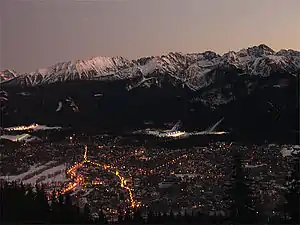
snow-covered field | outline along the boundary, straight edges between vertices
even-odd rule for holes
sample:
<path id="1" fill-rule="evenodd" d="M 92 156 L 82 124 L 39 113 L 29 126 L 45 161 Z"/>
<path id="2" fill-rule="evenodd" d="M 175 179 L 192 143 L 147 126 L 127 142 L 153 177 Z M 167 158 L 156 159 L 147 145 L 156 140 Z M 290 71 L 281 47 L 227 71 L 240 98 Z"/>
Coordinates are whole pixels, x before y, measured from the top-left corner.
<path id="1" fill-rule="evenodd" d="M 33 124 L 32 125 L 26 126 L 19 126 L 3 128 L 5 129 L 3 130 L 9 132 L 14 131 L 31 131 L 50 130 L 59 130 L 63 127 L 56 126 L 50 127 L 45 125 Z M 20 142 L 20 141 L 24 142 L 28 142 L 40 140 L 39 138 L 31 135 L 27 133 L 22 133 L 24 134 L 15 134 L 17 135 L 11 134 L 4 134 L 0 136 L 0 139 L 6 139 L 15 142 Z"/>
<path id="2" fill-rule="evenodd" d="M 61 111 L 61 110 L 63 106 L 62 101 L 59 101 L 58 104 L 56 111 L 57 112 Z"/>
<path id="3" fill-rule="evenodd" d="M 58 183 L 58 182 L 62 183 L 67 181 L 68 180 L 65 174 L 66 167 L 65 164 L 56 165 L 58 163 L 51 161 L 45 164 L 41 165 L 36 164 L 35 166 L 31 166 L 29 170 L 23 173 L 18 175 L 2 176 L 1 175 L 0 179 L 3 179 L 11 181 L 21 181 L 25 184 L 33 184 L 33 185 L 37 183 Z"/>
<path id="4" fill-rule="evenodd" d="M 34 176 L 33 177 L 23 181 L 23 183 L 27 184 L 44 183 L 60 182 L 64 182 L 67 180 L 65 174 L 66 167 L 63 163 L 62 165 L 56 166 L 48 169 Z"/>
<path id="5" fill-rule="evenodd" d="M 257 168 L 265 166 L 267 166 L 267 164 L 263 163 L 265 164 L 251 165 L 247 164 L 246 163 L 245 168 Z"/>
<path id="6" fill-rule="evenodd" d="M 182 178 L 186 177 L 191 178 L 199 176 L 199 174 L 173 174 L 177 177 Z"/>
<path id="7" fill-rule="evenodd" d="M 20 126 L 10 127 L 4 128 L 4 130 L 9 131 L 14 131 L 31 130 L 35 131 L 42 130 L 46 130 L 61 129 L 62 127 L 55 126 L 53 127 L 45 126 L 47 125 L 31 124 L 33 125 L 25 126 Z"/>
<path id="8" fill-rule="evenodd" d="M 0 139 L 4 139 L 9 140 L 15 142 L 21 141 L 26 142 L 36 141 L 40 140 L 40 138 L 24 133 L 25 134 L 13 135 L 2 135 L 1 134 Z"/>
<path id="9" fill-rule="evenodd" d="M 38 125 L 38 127 L 34 129 L 35 131 L 40 130 L 54 130 L 52 129 L 56 130 L 57 129 L 58 130 L 62 128 L 63 127 L 55 126 L 51 127 L 44 125 Z"/>
<path id="10" fill-rule="evenodd" d="M 293 154 L 296 154 L 300 152 L 300 145 L 295 145 L 291 147 L 283 147 L 281 151 L 281 153 L 283 157 L 290 156 Z"/>

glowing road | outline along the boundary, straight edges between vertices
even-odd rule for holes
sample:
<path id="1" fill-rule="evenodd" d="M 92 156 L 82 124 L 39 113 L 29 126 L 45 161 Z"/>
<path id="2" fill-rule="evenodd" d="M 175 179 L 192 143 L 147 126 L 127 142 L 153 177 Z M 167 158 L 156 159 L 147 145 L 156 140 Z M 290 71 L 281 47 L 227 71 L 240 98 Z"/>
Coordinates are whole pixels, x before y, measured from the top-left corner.
<path id="1" fill-rule="evenodd" d="M 128 180 L 123 177 L 115 168 L 109 165 L 96 162 L 88 160 L 87 155 L 87 146 L 85 146 L 85 151 L 83 156 L 84 160 L 83 161 L 79 163 L 75 163 L 72 167 L 67 170 L 66 173 L 70 178 L 73 182 L 68 183 L 66 187 L 62 189 L 61 193 L 63 194 L 72 190 L 73 190 L 80 185 L 84 184 L 84 177 L 81 175 L 77 175 L 77 170 L 82 167 L 85 163 L 88 163 L 94 166 L 100 167 L 105 169 L 108 172 L 113 174 L 117 176 L 120 182 L 120 186 L 128 192 L 130 205 L 132 208 L 139 207 L 140 203 L 134 200 L 133 193 L 132 189 L 128 186 L 127 187 L 127 182 Z"/>
<path id="2" fill-rule="evenodd" d="M 61 191 L 62 195 L 63 194 L 70 191 L 75 189 L 77 187 L 84 184 L 84 177 L 81 175 L 77 173 L 77 170 L 81 168 L 85 164 L 89 164 L 98 167 L 100 167 L 107 171 L 107 172 L 112 174 L 118 177 L 120 184 L 121 188 L 125 189 L 127 192 L 129 196 L 130 207 L 133 208 L 139 207 L 141 203 L 136 201 L 133 194 L 133 190 L 128 186 L 129 180 L 122 176 L 117 168 L 113 166 L 89 160 L 87 156 L 87 146 L 85 146 L 85 150 L 83 155 L 83 159 L 84 160 L 79 163 L 75 162 L 75 164 L 66 171 L 67 176 L 72 180 L 72 181 L 67 184 Z M 152 170 L 150 170 L 150 174 L 152 174 L 154 170 L 160 169 L 160 168 L 171 165 L 175 163 L 179 160 L 188 157 L 186 153 L 182 155 L 177 157 L 157 167 Z"/>

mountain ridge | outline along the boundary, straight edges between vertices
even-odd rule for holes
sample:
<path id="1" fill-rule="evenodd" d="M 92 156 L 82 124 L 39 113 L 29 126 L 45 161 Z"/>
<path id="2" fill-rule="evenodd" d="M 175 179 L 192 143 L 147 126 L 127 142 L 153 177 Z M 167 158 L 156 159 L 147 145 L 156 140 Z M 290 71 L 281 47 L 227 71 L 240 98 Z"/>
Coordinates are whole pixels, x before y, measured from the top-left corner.
<path id="1" fill-rule="evenodd" d="M 224 117 L 224 121 L 221 125 L 224 130 L 229 130 L 242 137 L 255 136 L 260 138 L 271 137 L 275 140 L 282 137 L 295 139 L 288 132 L 299 131 L 299 94 L 300 52 L 292 50 L 281 50 L 276 52 L 265 45 L 260 45 L 235 52 L 231 51 L 222 55 L 209 51 L 202 53 L 189 53 L 185 54 L 173 52 L 160 56 L 146 57 L 135 60 L 129 60 L 122 57 L 95 57 L 88 60 L 71 61 L 59 63 L 47 69 L 40 69 L 34 73 L 20 75 L 1 83 L 0 97 L 2 121 L 1 127 L 34 123 L 75 127 L 79 130 L 93 127 L 97 130 L 108 131 L 129 130 L 148 127 L 143 121 L 151 121 L 158 126 L 162 126 L 165 122 L 183 121 L 184 129 L 198 130 Z"/>
<path id="2" fill-rule="evenodd" d="M 45 69 L 39 69 L 34 72 L 22 74 L 18 74 L 8 79 L 1 79 L 2 83 L 14 85 L 29 86 L 34 86 L 74 80 L 114 80 L 131 79 L 139 77 L 148 78 L 157 76 L 157 74 L 169 74 L 182 82 L 192 89 L 198 90 L 203 87 L 203 82 L 206 78 L 207 74 L 217 68 L 232 66 L 242 70 L 246 73 L 250 75 L 269 76 L 271 72 L 289 72 L 290 74 L 299 73 L 300 69 L 300 52 L 293 50 L 281 50 L 276 52 L 266 45 L 262 44 L 261 45 L 242 49 L 236 52 L 230 51 L 222 55 L 223 56 L 211 51 L 206 51 L 202 53 L 188 53 L 172 52 L 159 56 L 144 57 L 134 60 L 129 60 L 121 56 L 113 57 L 98 56 L 85 60 L 69 61 L 57 63 Z"/>

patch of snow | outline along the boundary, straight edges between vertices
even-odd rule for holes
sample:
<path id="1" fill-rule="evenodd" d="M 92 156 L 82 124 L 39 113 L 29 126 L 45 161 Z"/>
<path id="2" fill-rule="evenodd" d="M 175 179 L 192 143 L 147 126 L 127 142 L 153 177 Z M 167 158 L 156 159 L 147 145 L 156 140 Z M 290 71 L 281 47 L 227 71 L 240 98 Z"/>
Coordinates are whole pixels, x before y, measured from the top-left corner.
<path id="1" fill-rule="evenodd" d="M 83 209 L 86 203 L 87 205 L 88 201 L 87 198 L 84 197 L 79 199 L 78 207 L 81 209 Z"/>
<path id="2" fill-rule="evenodd" d="M 281 151 L 280 151 L 283 157 L 290 156 L 292 155 L 293 149 L 284 148 L 283 147 Z"/>
<path id="3" fill-rule="evenodd" d="M 174 174 L 176 177 L 183 178 L 185 177 L 192 178 L 199 176 L 199 174 Z"/>
<path id="4" fill-rule="evenodd" d="M 23 173 L 18 175 L 2 176 L 1 175 L 0 179 L 5 179 L 9 181 L 20 181 L 24 179 L 24 177 L 33 173 L 36 171 L 40 170 L 44 168 L 45 168 L 55 162 L 51 161 L 50 162 L 46 162 L 48 163 L 42 165 L 36 164 L 30 167 L 29 170 Z"/>
<path id="5" fill-rule="evenodd" d="M 257 168 L 265 166 L 267 166 L 267 164 L 263 164 L 253 165 L 246 164 L 245 167 L 246 168 Z"/>
<path id="6" fill-rule="evenodd" d="M 58 126 L 48 127 L 50 126 L 42 125 L 37 125 L 39 126 L 33 129 L 34 131 L 41 130 L 58 130 L 62 128 L 63 127 Z"/>
<path id="7" fill-rule="evenodd" d="M 58 104 L 56 111 L 57 112 L 61 111 L 62 107 L 63 106 L 61 101 L 59 101 Z"/>
<path id="8" fill-rule="evenodd" d="M 281 151 L 282 156 L 284 157 L 289 156 L 293 156 L 291 155 L 300 153 L 300 146 L 298 145 L 293 145 L 295 146 L 287 147 L 283 147 Z"/>
<path id="9" fill-rule="evenodd" d="M 23 130 L 23 131 L 27 130 L 31 130 L 35 131 L 40 130 L 49 130 L 56 129 L 60 129 L 63 127 L 59 127 L 57 126 L 51 127 L 44 125 L 34 124 L 32 124 L 28 126 L 20 126 L 10 127 L 4 128 L 4 130 L 9 131 L 19 131 Z M 15 134 L 14 136 L 16 136 Z"/>
<path id="10" fill-rule="evenodd" d="M 0 97 L 0 101 L 8 101 L 8 98 L 4 97 Z"/>
<path id="11" fill-rule="evenodd" d="M 147 75 L 153 73 L 155 70 L 156 69 L 158 68 L 158 63 L 156 59 L 152 59 L 150 60 L 144 65 L 140 66 L 140 69 L 143 75 Z"/>
<path id="12" fill-rule="evenodd" d="M 94 189 L 92 188 L 90 188 L 87 192 L 82 195 L 82 197 L 85 197 L 89 195 Z"/>
<path id="13" fill-rule="evenodd" d="M 65 164 L 61 164 L 61 165 L 56 166 L 48 169 L 37 175 L 29 179 L 25 180 L 23 180 L 23 183 L 26 184 L 45 183 L 58 182 L 63 182 L 67 180 L 67 179 L 64 172 L 65 172 L 66 168 Z"/>
<path id="14" fill-rule="evenodd" d="M 21 92 L 16 94 L 24 96 L 30 96 L 32 94 L 28 92 Z"/>
<path id="15" fill-rule="evenodd" d="M 30 135 L 25 133 L 26 134 L 14 135 L 2 135 L 1 134 L 0 139 L 5 139 L 15 142 L 30 142 L 32 141 L 41 140 L 40 138 L 33 136 Z"/>
<path id="16" fill-rule="evenodd" d="M 69 103 L 69 105 L 74 112 L 79 112 L 80 111 L 78 106 L 76 104 L 74 100 L 70 97 L 68 97 L 65 101 Z"/>

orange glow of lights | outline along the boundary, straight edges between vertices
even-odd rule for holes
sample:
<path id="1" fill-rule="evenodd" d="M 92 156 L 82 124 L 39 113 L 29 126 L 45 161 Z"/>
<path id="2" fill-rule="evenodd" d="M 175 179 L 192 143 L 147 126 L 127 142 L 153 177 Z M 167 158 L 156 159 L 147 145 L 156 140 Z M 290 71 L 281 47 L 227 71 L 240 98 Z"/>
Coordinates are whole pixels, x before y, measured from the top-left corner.
<path id="1" fill-rule="evenodd" d="M 20 131 L 33 129 L 39 126 L 38 124 L 31 124 L 33 125 L 25 126 L 20 126 L 16 127 L 6 128 L 5 129 L 9 131 Z"/>
<path id="2" fill-rule="evenodd" d="M 82 162 L 78 163 L 76 163 L 70 168 L 66 171 L 66 174 L 69 175 L 73 182 L 71 182 L 60 192 L 63 194 L 74 189 L 78 186 L 84 184 L 84 177 L 81 175 L 77 175 L 77 170 L 82 167 L 85 163 L 90 163 L 93 165 L 97 166 L 102 167 L 109 172 L 114 174 L 119 178 L 121 187 L 127 190 L 127 191 L 129 195 L 130 206 L 133 208 L 138 207 L 140 206 L 140 202 L 135 201 L 133 196 L 132 189 L 126 185 L 128 180 L 121 176 L 118 170 L 114 171 L 113 171 L 108 168 L 112 168 L 112 167 L 106 164 L 103 165 L 99 163 L 88 160 L 87 159 L 87 146 L 85 146 L 85 151 L 83 157 L 84 158 Z M 92 181 L 92 184 L 102 184 L 102 182 L 96 181 Z"/>

